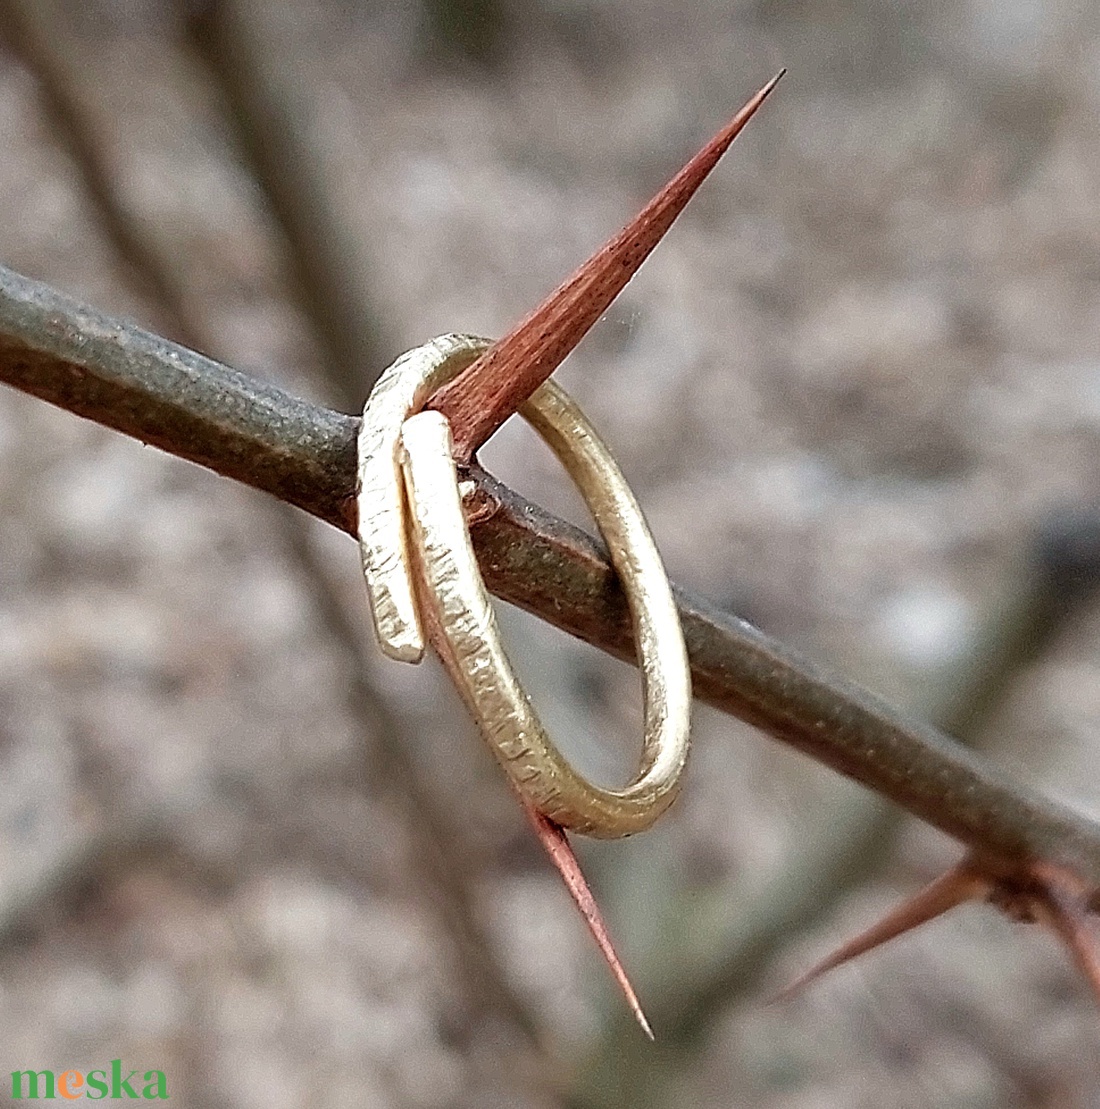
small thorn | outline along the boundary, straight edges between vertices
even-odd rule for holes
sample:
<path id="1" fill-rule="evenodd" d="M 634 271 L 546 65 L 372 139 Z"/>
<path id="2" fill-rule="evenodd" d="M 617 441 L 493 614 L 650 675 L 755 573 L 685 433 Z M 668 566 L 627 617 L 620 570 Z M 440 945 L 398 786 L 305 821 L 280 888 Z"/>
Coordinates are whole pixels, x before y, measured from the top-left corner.
<path id="1" fill-rule="evenodd" d="M 758 91 L 723 129 L 709 141 L 619 233 L 605 244 L 520 323 L 428 402 L 447 417 L 454 434 L 455 458 L 467 462 L 476 450 L 556 369 L 598 319 L 639 268 L 736 137 L 783 76 L 783 70 Z"/>
<path id="2" fill-rule="evenodd" d="M 634 989 L 614 948 L 606 924 L 563 829 L 522 798 L 524 809 L 540 841 L 564 880 L 567 888 L 590 930 L 638 1023 L 650 1041 L 654 1041 L 654 1035 Z"/>
<path id="3" fill-rule="evenodd" d="M 829 971 L 935 918 L 969 900 L 982 899 L 987 895 L 993 884 L 992 880 L 979 873 L 970 861 L 966 860 L 899 905 L 879 921 L 847 942 L 773 997 L 770 1004 L 786 1001 L 800 993 L 811 983 Z"/>
<path id="4" fill-rule="evenodd" d="M 1086 979 L 1096 999 L 1100 1002 L 1100 962 L 1095 941 L 1088 928 L 1086 920 L 1087 911 L 1084 905 L 1053 885 L 1048 885 L 1044 896 L 1036 901 L 1036 914 L 1063 943 L 1069 951 L 1073 960 Z"/>

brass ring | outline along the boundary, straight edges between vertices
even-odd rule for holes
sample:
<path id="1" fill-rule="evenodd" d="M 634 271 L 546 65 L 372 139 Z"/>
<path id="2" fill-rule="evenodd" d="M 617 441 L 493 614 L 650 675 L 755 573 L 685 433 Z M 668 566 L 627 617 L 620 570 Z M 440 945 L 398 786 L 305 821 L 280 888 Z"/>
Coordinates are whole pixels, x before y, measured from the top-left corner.
<path id="1" fill-rule="evenodd" d="M 384 653 L 400 661 L 419 662 L 425 650 L 423 629 L 414 593 L 406 537 L 404 496 L 397 454 L 403 422 L 440 387 L 472 363 L 490 345 L 488 339 L 448 333 L 403 354 L 383 372 L 367 400 L 358 437 L 358 537 L 376 637 Z"/>
<path id="2" fill-rule="evenodd" d="M 387 597 L 409 595 L 417 622 L 404 625 L 423 635 L 409 562 L 408 538 L 414 541 L 422 586 L 419 599 L 438 634 L 433 641 L 491 748 L 519 791 L 549 818 L 574 831 L 609 839 L 647 829 L 674 801 L 687 754 L 690 706 L 690 674 L 679 620 L 664 569 L 640 509 L 612 457 L 572 400 L 549 381 L 520 409 L 575 479 L 608 545 L 631 609 L 642 670 L 645 705 L 645 736 L 639 776 L 623 790 L 607 789 L 591 784 L 563 758 L 544 731 L 505 654 L 465 524 L 447 421 L 437 412 L 425 412 L 402 421 L 397 458 L 403 472 L 408 511 L 408 522 L 399 508 L 400 541 L 378 557 L 393 540 L 393 504 L 401 505 L 400 488 L 380 498 L 382 468 L 362 463 L 372 480 L 362 484 L 376 499 L 360 505 L 370 539 L 364 546 L 364 563 L 373 565 L 372 591 L 384 579 Z M 366 412 L 384 413 L 390 429 L 398 413 L 395 398 L 411 398 L 410 409 L 489 346 L 487 340 L 448 335 L 399 359 L 390 370 L 406 380 L 398 387 L 387 372 L 386 400 Z M 385 458 L 393 458 L 391 433 L 374 426 L 368 441 L 384 445 Z"/>

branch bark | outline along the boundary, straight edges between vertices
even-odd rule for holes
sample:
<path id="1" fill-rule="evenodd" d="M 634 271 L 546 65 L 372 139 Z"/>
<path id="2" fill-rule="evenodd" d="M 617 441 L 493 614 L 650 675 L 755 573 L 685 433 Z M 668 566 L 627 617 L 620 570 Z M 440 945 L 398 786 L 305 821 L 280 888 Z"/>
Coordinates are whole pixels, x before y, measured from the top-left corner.
<path id="1" fill-rule="evenodd" d="M 354 535 L 355 418 L 314 406 L 177 345 L 80 305 L 52 289 L 0 267 L 0 381 L 287 501 Z M 985 855 L 1009 861 L 1039 858 L 1073 869 L 1100 902 L 1100 825 L 1029 789 L 929 725 L 909 718 L 868 693 L 788 650 L 752 626 L 683 589 L 676 589 L 697 696 L 864 784 Z M 478 487 L 472 532 L 482 570 L 491 591 L 620 658 L 634 660 L 627 607 L 599 543 L 527 501 L 475 468 Z"/>

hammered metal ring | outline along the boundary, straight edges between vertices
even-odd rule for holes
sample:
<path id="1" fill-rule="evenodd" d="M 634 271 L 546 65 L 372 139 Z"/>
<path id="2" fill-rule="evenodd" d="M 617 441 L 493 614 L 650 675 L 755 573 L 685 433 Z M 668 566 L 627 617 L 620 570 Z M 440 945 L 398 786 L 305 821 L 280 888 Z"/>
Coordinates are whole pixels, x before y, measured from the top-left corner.
<path id="1" fill-rule="evenodd" d="M 602 838 L 617 838 L 647 829 L 674 801 L 687 755 L 690 707 L 690 676 L 681 627 L 665 571 L 639 507 L 610 453 L 566 392 L 547 381 L 520 410 L 567 468 L 584 497 L 607 544 L 629 603 L 638 646 L 645 705 L 645 733 L 639 775 L 623 790 L 598 787 L 576 771 L 549 739 L 507 659 L 466 526 L 446 418 L 432 411 L 409 416 L 438 387 L 458 373 L 488 347 L 490 341 L 467 336 L 444 336 L 403 356 L 384 374 L 366 407 L 360 443 L 369 442 L 376 453 L 361 456 L 360 537 L 377 630 L 393 636 L 387 654 L 398 644 L 411 656 L 410 643 L 423 651 L 423 615 L 433 628 L 433 642 L 490 747 L 519 792 L 546 816 L 570 830 Z M 400 467 L 405 491 L 392 477 Z M 396 613 L 412 613 L 412 619 L 395 620 Z"/>

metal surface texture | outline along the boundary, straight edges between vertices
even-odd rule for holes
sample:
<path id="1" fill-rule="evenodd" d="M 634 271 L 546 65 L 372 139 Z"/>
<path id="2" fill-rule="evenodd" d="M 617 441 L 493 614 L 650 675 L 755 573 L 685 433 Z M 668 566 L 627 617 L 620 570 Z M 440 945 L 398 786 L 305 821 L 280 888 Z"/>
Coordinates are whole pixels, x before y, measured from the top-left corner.
<path id="1" fill-rule="evenodd" d="M 492 342 L 474 336 L 449 334 L 434 339 L 401 355 L 383 372 L 367 400 L 358 437 L 358 473 L 356 491 L 358 506 L 358 537 L 376 636 L 384 653 L 398 661 L 417 662 L 424 654 L 425 642 L 409 567 L 404 497 L 398 459 L 402 425 L 443 384 L 468 367 Z"/>

